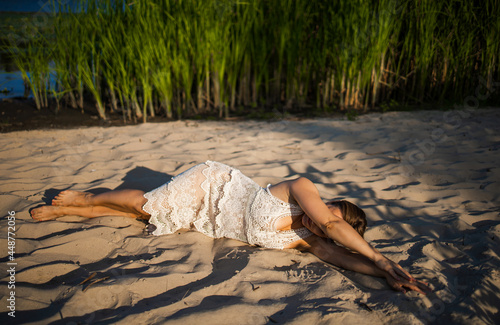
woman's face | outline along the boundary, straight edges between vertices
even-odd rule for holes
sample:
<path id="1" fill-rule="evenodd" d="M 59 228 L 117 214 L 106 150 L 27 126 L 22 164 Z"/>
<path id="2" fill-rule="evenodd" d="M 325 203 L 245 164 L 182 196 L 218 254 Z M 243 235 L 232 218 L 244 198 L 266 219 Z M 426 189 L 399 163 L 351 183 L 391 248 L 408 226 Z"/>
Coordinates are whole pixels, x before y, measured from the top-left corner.
<path id="1" fill-rule="evenodd" d="M 322 231 L 320 227 L 315 224 L 313 220 L 309 218 L 305 213 L 302 219 L 302 223 L 306 228 L 319 237 L 328 238 L 328 236 Z M 329 204 L 327 204 L 327 206 L 330 210 L 333 215 L 343 220 L 341 212 L 339 208 L 333 205 Z"/>

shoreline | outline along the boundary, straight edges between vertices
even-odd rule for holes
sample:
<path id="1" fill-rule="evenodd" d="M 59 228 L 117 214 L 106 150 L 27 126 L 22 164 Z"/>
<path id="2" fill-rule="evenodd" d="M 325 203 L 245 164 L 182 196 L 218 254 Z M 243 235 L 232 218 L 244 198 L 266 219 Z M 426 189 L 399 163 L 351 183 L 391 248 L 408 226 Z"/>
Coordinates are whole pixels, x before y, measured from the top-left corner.
<path id="1" fill-rule="evenodd" d="M 7 98 L 0 101 L 0 133 L 4 134 L 18 131 L 70 129 L 83 129 L 91 127 L 118 127 L 140 125 L 145 123 L 141 121 L 124 121 L 121 115 L 117 113 L 110 114 L 109 119 L 105 121 L 100 119 L 94 107 L 87 105 L 84 113 L 78 110 L 69 108 L 63 108 L 56 114 L 53 109 L 47 109 L 37 110 L 32 100 L 21 98 Z M 212 116 L 200 117 L 192 117 L 179 120 L 159 116 L 153 118 L 149 117 L 146 124 L 157 123 L 194 122 L 234 122 L 255 121 L 272 123 L 278 121 L 294 121 L 323 119 L 342 120 L 348 122 L 353 122 L 366 115 L 378 114 L 422 112 L 441 112 L 445 114 L 449 111 L 461 111 L 453 108 L 437 109 L 431 108 L 438 105 L 429 104 L 420 108 L 406 110 L 392 110 L 384 112 L 379 110 L 364 112 L 350 110 L 342 111 L 333 111 L 329 113 L 323 113 L 319 112 L 310 116 L 290 113 L 286 110 L 282 113 L 275 110 L 271 113 L 273 117 L 269 118 L 269 113 L 261 112 L 254 116 L 252 114 L 232 116 L 228 118 L 217 118 Z M 497 108 L 492 106 L 484 106 L 476 109 L 484 110 Z M 349 112 L 355 112 L 351 116 Z"/>

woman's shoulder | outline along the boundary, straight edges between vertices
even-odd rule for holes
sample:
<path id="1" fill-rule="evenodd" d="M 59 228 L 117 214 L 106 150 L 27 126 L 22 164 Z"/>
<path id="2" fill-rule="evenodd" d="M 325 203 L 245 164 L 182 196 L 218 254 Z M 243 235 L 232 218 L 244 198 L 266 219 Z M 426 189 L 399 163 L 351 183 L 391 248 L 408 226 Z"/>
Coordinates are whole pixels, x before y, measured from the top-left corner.
<path id="1" fill-rule="evenodd" d="M 298 204 L 293 195 L 292 196 L 292 191 L 297 190 L 297 188 L 306 189 L 311 187 L 315 187 L 314 183 L 305 177 L 298 177 L 291 180 L 284 181 L 276 184 L 269 187 L 271 194 L 276 197 L 283 201 L 294 204 Z"/>
<path id="2" fill-rule="evenodd" d="M 293 197 L 290 192 L 290 189 L 293 183 L 297 181 L 297 179 L 296 179 L 284 181 L 281 182 L 267 187 L 272 195 L 282 201 L 293 204 L 297 204 L 297 203 Z"/>

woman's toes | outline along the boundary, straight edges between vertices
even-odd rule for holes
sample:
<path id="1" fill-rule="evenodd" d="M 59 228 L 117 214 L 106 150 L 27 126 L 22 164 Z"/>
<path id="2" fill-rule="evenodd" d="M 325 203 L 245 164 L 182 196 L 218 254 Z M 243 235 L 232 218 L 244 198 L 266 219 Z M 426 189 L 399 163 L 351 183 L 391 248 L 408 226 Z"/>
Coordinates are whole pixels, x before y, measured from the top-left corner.
<path id="1" fill-rule="evenodd" d="M 36 220 L 39 220 L 39 212 L 40 208 L 35 208 L 37 209 L 33 209 L 31 212 L 31 217 Z"/>
<path id="2" fill-rule="evenodd" d="M 57 196 L 52 200 L 52 205 L 61 206 L 63 206 L 65 202 L 64 201 L 61 197 Z"/>
<path id="3" fill-rule="evenodd" d="M 32 210 L 31 215 L 33 219 L 40 221 L 44 221 L 51 220 L 55 219 L 60 216 L 58 212 L 60 211 L 60 207 L 45 206 L 41 206 L 43 207 L 36 208 Z"/>
<path id="4" fill-rule="evenodd" d="M 63 199 L 66 191 L 63 191 L 56 195 L 52 201 L 52 205 L 62 205 L 63 203 Z"/>

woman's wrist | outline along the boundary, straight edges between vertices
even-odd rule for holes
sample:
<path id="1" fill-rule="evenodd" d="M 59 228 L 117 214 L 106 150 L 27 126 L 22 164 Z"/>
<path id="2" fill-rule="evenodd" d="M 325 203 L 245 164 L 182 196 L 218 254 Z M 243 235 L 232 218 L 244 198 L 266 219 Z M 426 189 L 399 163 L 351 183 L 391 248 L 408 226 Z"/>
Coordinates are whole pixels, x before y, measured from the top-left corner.
<path id="1" fill-rule="evenodd" d="M 371 259 L 375 264 L 378 261 L 383 260 L 386 258 L 379 252 L 375 249 L 373 247 L 373 254 Z"/>

